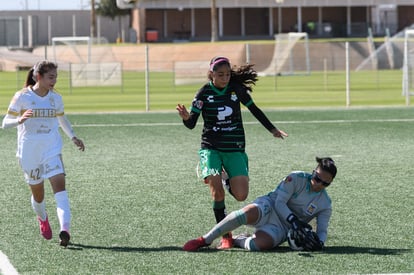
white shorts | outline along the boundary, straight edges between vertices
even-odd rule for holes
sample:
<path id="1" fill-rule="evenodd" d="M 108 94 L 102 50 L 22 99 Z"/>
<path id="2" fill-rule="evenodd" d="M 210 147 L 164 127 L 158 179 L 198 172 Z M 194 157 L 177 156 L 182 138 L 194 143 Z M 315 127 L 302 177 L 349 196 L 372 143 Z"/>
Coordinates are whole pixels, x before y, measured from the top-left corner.
<path id="1" fill-rule="evenodd" d="M 19 159 L 20 165 L 23 170 L 25 179 L 27 183 L 31 185 L 35 185 L 40 183 L 47 179 L 56 175 L 65 173 L 62 159 L 61 155 L 57 155 L 40 162 L 38 160 L 31 158 Z"/>
<path id="2" fill-rule="evenodd" d="M 273 238 L 273 247 L 275 247 L 286 241 L 287 231 L 284 227 L 280 221 L 278 216 L 276 212 L 273 208 L 273 203 L 271 199 L 267 196 L 263 196 L 256 199 L 253 203 L 258 208 L 260 212 L 260 216 L 256 223 L 253 226 L 255 227 L 255 231 L 262 231 L 266 233 Z"/>

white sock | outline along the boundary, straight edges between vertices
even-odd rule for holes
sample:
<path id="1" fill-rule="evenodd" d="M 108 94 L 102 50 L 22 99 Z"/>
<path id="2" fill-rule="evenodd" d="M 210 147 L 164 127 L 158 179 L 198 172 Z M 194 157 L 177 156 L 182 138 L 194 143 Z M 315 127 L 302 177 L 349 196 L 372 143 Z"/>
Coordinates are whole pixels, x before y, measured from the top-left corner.
<path id="1" fill-rule="evenodd" d="M 222 235 L 235 229 L 242 225 L 246 224 L 247 222 L 246 216 L 244 212 L 241 210 L 235 210 L 237 211 L 233 211 L 228 215 L 220 222 L 213 227 L 208 233 L 203 236 L 207 244 L 211 244 L 213 241 L 215 239 Z"/>
<path id="2" fill-rule="evenodd" d="M 57 206 L 57 214 L 60 226 L 60 231 L 65 231 L 69 232 L 70 229 L 71 217 L 70 205 L 67 192 L 66 190 L 59 192 L 54 195 Z"/>
<path id="3" fill-rule="evenodd" d="M 47 219 L 47 215 L 46 210 L 45 203 L 44 199 L 43 201 L 39 203 L 34 200 L 33 195 L 31 197 L 31 204 L 33 209 L 37 215 L 43 221 L 45 221 Z"/>

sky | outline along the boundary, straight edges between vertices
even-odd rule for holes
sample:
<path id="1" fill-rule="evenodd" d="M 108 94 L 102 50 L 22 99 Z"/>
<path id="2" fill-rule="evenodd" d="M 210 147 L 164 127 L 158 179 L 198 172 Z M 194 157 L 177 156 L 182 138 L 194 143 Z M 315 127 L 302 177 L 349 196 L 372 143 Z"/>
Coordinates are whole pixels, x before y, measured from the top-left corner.
<path id="1" fill-rule="evenodd" d="M 90 0 L 0 0 L 0 10 L 83 10 L 90 10 Z"/>

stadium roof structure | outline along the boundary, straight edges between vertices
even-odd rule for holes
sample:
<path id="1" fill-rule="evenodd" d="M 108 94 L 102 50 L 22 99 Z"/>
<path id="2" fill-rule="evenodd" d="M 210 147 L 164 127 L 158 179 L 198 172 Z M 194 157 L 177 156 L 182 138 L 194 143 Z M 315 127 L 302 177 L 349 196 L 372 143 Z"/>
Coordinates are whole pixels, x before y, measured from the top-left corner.
<path id="1" fill-rule="evenodd" d="M 306 0 L 221 0 L 215 2 L 216 8 L 243 7 L 299 7 L 297 6 L 306 7 L 322 7 L 327 6 L 332 7 L 339 6 L 337 7 L 350 6 L 348 7 L 357 6 L 375 6 L 382 5 L 386 6 L 413 5 L 413 0 L 311 0 L 313 1 Z M 138 1 L 122 0 L 120 1 L 135 2 L 138 8 L 153 8 L 155 9 L 160 8 L 204 8 L 211 7 L 211 0 L 140 0 Z"/>

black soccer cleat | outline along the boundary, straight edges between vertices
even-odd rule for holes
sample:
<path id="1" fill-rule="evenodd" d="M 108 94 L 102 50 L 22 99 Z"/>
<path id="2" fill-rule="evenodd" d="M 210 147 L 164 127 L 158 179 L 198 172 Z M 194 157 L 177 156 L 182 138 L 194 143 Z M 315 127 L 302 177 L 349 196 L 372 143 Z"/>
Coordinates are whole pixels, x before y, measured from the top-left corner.
<path id="1" fill-rule="evenodd" d="M 60 246 L 67 247 L 68 243 L 69 245 L 70 238 L 70 234 L 66 231 L 61 231 L 59 235 L 60 241 Z"/>

